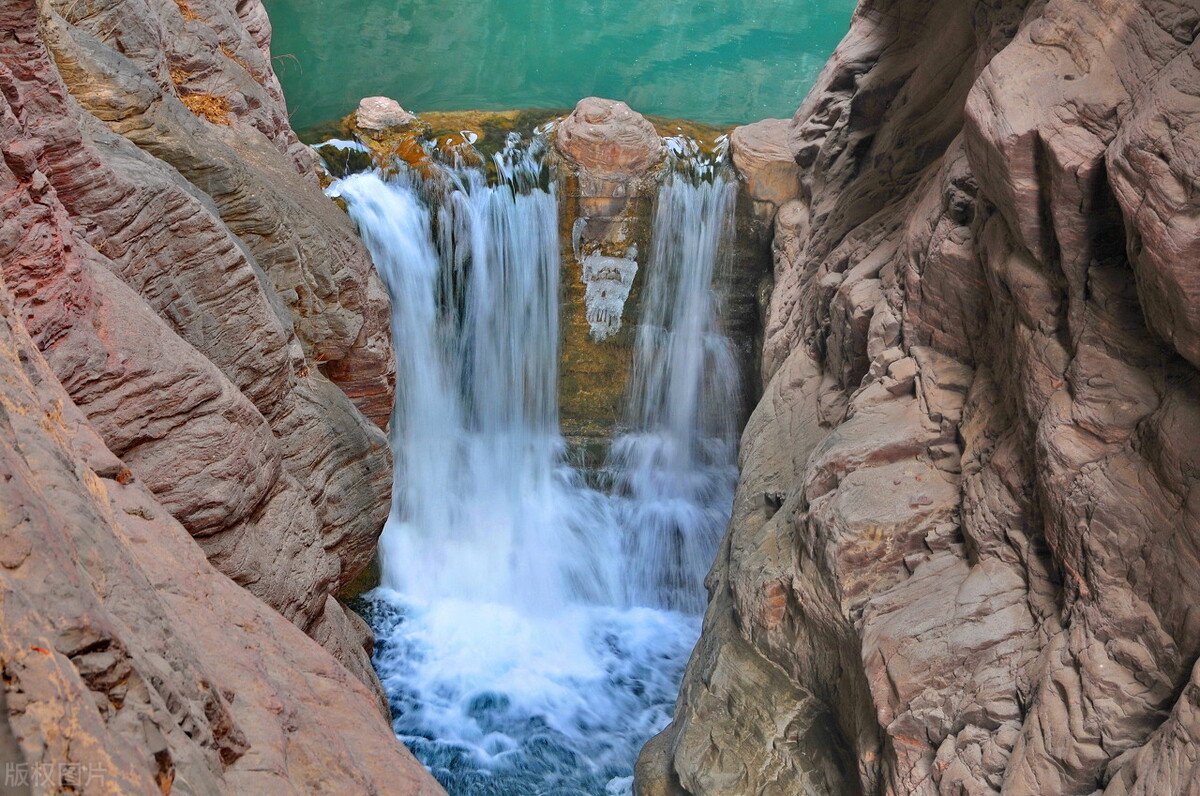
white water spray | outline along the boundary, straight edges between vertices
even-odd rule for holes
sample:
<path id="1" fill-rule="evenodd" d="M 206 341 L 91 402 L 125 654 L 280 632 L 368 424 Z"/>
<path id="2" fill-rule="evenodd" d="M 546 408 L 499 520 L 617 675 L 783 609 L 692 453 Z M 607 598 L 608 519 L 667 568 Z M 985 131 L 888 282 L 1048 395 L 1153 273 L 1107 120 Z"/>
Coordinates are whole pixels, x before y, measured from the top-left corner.
<path id="1" fill-rule="evenodd" d="M 353 175 L 329 189 L 345 199 L 392 297 L 399 392 L 392 433 L 397 468 L 393 510 L 380 544 L 384 587 L 372 594 L 370 611 L 379 641 L 375 661 L 395 710 L 397 731 L 453 794 L 626 793 L 636 749 L 666 723 L 704 602 L 702 580 L 727 517 L 732 496 L 737 368 L 719 328 L 712 279 L 731 226 L 733 186 L 723 178 L 670 177 L 659 198 L 629 398 L 629 416 L 605 467 L 612 489 L 598 492 L 566 465 L 558 425 L 559 247 L 554 189 L 541 187 L 537 158 L 510 150 L 497 161 L 498 185 L 474 169 L 449 170 L 449 185 L 428 198 L 410 176 L 387 182 L 372 174 Z"/>

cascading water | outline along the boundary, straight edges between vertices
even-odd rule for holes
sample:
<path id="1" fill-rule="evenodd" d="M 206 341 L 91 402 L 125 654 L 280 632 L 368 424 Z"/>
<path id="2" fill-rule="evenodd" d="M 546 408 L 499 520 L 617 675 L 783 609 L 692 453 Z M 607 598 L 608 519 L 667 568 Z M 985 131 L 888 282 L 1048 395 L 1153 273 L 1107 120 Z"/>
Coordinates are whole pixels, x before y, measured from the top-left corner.
<path id="1" fill-rule="evenodd" d="M 691 170 L 672 174 L 660 191 L 654 220 L 647 292 L 638 329 L 629 406 L 632 428 L 614 440 L 609 462 L 625 543 L 626 588 L 633 602 L 699 614 L 705 606 L 703 579 L 728 516 L 736 474 L 735 451 L 738 368 L 728 338 L 721 334 L 713 282 L 718 260 L 732 238 L 734 185 L 719 174 L 708 180 Z"/>
<path id="2" fill-rule="evenodd" d="M 512 147 L 498 158 L 492 184 L 480 169 L 445 169 L 433 185 L 408 174 L 387 181 L 374 174 L 352 175 L 329 189 L 345 199 L 392 297 L 399 391 L 392 433 L 397 467 L 393 511 L 381 540 L 383 586 L 366 596 L 366 610 L 378 637 L 375 663 L 393 706 L 396 732 L 453 794 L 628 794 L 633 761 L 642 743 L 666 724 L 704 602 L 702 580 L 729 512 L 734 478 L 736 379 L 728 342 L 719 332 L 712 279 L 731 229 L 733 185 L 722 176 L 674 173 L 660 191 L 630 390 L 628 419 L 604 469 L 611 487 L 598 491 L 566 464 L 557 418 L 559 247 L 554 184 L 543 178 L 536 145 L 522 152 Z"/>

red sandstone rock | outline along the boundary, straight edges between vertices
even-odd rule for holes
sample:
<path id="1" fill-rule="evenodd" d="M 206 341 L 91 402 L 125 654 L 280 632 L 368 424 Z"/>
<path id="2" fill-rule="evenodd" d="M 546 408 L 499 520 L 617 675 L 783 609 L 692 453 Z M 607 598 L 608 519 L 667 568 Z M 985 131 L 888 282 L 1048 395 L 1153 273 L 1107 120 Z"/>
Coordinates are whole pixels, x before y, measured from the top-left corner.
<path id="1" fill-rule="evenodd" d="M 253 31 L 224 3 L 136 3 L 116 0 L 83 8 L 19 2 L 0 9 L 0 59 L 0 267 L 0 435 L 8 434 L 0 491 L 0 553 L 6 710 L 27 764 L 97 764 L 108 778 L 94 787 L 125 793 L 158 791 L 174 782 L 200 792 L 441 792 L 395 740 L 367 654 L 368 637 L 332 596 L 365 566 L 389 506 L 390 457 L 384 436 L 316 366 L 329 365 L 381 424 L 390 412 L 392 375 L 386 297 L 347 220 L 321 195 L 287 121 L 266 52 L 261 5 L 238 4 Z M 202 88 L 227 92 L 232 129 L 199 119 L 175 97 Z M 283 618 L 322 642 L 349 671 Z"/>
<path id="2" fill-rule="evenodd" d="M 868 0 L 792 124 L 790 139 L 802 189 L 776 217 L 776 278 L 765 331 L 765 394 L 747 428 L 733 521 L 709 581 L 713 599 L 670 728 L 648 748 L 639 768 L 642 794 L 769 793 L 1169 794 L 1195 791 L 1200 720 L 1194 708 L 1200 641 L 1195 605 L 1200 599 L 1200 376 L 1197 372 L 1196 257 L 1200 250 L 1195 165 L 1200 13 L 1193 2 L 1051 0 L 1047 3 Z"/>
<path id="3" fill-rule="evenodd" d="M 746 181 L 746 190 L 753 200 L 773 205 L 773 210 L 799 194 L 799 171 L 791 152 L 788 139 L 791 127 L 790 120 L 780 119 L 766 119 L 755 123 L 735 128 L 730 135 L 730 154 L 734 165 Z"/>
<path id="4" fill-rule="evenodd" d="M 22 327 L 6 289 L 0 288 L 0 378 L 3 387 L 0 420 L 0 518 L 0 624 L 0 656 L 5 670 L 2 725 L 11 728 L 21 752 L 20 770 L 48 772 L 55 778 L 41 792 L 67 792 L 75 770 L 87 775 L 75 792 L 135 794 L 175 791 L 249 793 L 315 792 L 436 794 L 442 791 L 400 744 L 375 708 L 372 694 L 329 654 L 273 610 L 212 568 L 187 532 L 139 481 L 122 484 L 123 462 L 110 452 L 60 385 Z"/>
<path id="5" fill-rule="evenodd" d="M 64 15 L 45 18 L 40 28 L 73 99 L 145 153 L 172 168 L 212 203 L 208 208 L 253 260 L 252 270 L 265 272 L 275 296 L 290 311 L 284 319 L 312 365 L 350 387 L 351 398 L 382 428 L 388 422 L 394 378 L 386 296 L 366 252 L 346 215 L 317 191 L 309 153 L 286 124 L 286 114 L 268 63 L 263 62 L 261 84 L 224 53 L 232 47 L 256 47 L 228 6 L 214 0 L 197 0 L 187 5 L 195 19 L 185 18 L 175 2 L 147 5 L 126 0 L 106 0 L 100 14 L 95 7 L 64 3 Z M 215 124 L 192 113 L 181 101 L 197 95 L 219 97 L 229 104 L 228 124 Z M 104 204 L 95 200 L 80 210 L 90 213 Z M 114 163 L 113 171 L 128 169 L 127 163 Z"/>
<path id="6" fill-rule="evenodd" d="M 30 305 L 27 321 L 78 404 L 86 409 L 105 438 L 197 537 L 224 571 L 309 631 L 324 620 L 326 599 L 365 565 L 387 511 L 390 471 L 388 445 L 308 363 L 284 310 L 252 253 L 284 252 L 294 268 L 303 252 L 287 242 L 303 232 L 312 251 L 332 243 L 352 247 L 353 236 L 337 225 L 321 226 L 330 204 L 312 187 L 297 178 L 288 197 L 259 191 L 249 207 L 239 200 L 236 229 L 257 228 L 254 247 L 247 247 L 220 218 L 218 208 L 175 172 L 78 110 L 62 91 L 45 91 L 54 81 L 45 51 L 35 40 L 11 43 L 12 57 L 33 71 L 12 74 L 13 118 L 37 119 L 43 138 L 4 137 L 17 151 L 18 172 L 43 173 L 89 236 L 94 247 L 65 248 L 62 263 L 6 263 L 5 270 L 20 302 Z M 62 55 L 75 46 L 79 55 L 66 70 L 93 100 L 99 78 L 138 85 L 137 67 L 59 20 L 46 19 L 44 33 Z M 348 348 L 387 306 L 381 298 L 359 304 L 359 321 L 342 305 L 327 313 L 352 324 L 340 340 L 324 329 L 321 345 Z M 189 151 L 205 152 L 204 124 L 178 105 Z M 209 149 L 226 154 L 229 173 L 262 185 L 267 180 L 214 140 Z M 35 205 L 12 210 L 27 227 L 53 223 L 53 211 Z M 310 254 L 306 268 L 317 283 L 350 277 Z M 106 271 L 117 272 L 169 321 L 180 339 Z M 286 173 L 291 167 L 268 148 L 259 148 L 262 170 Z M 90 78 L 85 66 L 108 60 L 119 68 Z M 317 212 L 309 217 L 298 211 L 304 203 Z M 379 286 L 368 269 L 367 290 Z M 354 661 L 356 671 L 370 672 L 364 661 Z M 142 81 L 147 97 L 159 89 Z M 262 236 L 271 229 L 284 243 Z M 161 215 L 146 215 L 147 206 L 162 210 Z"/>
<path id="7" fill-rule="evenodd" d="M 665 149 L 654 127 L 649 121 L 620 101 L 590 97 L 579 101 L 572 113 L 558 125 L 555 141 L 558 151 L 593 177 L 635 179 L 643 174 L 663 158 Z"/>

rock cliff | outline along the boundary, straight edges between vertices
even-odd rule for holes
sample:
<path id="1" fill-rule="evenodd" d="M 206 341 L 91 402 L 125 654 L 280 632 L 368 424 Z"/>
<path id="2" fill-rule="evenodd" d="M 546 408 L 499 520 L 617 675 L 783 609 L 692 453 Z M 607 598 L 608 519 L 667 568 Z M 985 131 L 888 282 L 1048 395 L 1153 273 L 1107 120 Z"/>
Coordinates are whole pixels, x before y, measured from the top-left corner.
<path id="1" fill-rule="evenodd" d="M 786 131 L 800 181 L 774 218 L 775 274 L 761 356 L 765 393 L 745 431 L 734 517 L 708 581 L 711 601 L 671 726 L 647 746 L 637 767 L 640 794 L 1195 794 L 1200 750 L 1200 290 L 1197 149 L 1200 133 L 1200 7 L 1184 0 L 863 0 L 848 34 Z"/>
<path id="2" fill-rule="evenodd" d="M 6 774 L 31 774 L 38 792 L 201 793 L 435 793 L 441 790 L 394 738 L 367 655 L 370 631 L 333 596 L 367 564 L 388 509 L 392 463 L 383 430 L 392 404 L 394 375 L 386 296 L 347 218 L 320 193 L 310 154 L 290 129 L 269 56 L 270 25 L 258 0 L 13 0 L 0 7 L 0 568 L 2 737 L 10 730 L 23 759 Z"/>

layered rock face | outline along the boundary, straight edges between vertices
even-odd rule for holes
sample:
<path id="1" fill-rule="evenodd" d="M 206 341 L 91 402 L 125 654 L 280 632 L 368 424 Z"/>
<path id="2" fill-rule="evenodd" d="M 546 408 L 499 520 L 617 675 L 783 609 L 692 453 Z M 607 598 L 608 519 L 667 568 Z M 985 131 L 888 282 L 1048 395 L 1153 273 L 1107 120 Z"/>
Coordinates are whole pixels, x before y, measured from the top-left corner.
<path id="1" fill-rule="evenodd" d="M 732 523 L 708 582 L 712 599 L 671 726 L 646 747 L 637 770 L 641 794 L 1160 794 L 1193 792 L 1200 779 L 1200 620 L 1200 281 L 1196 143 L 1200 136 L 1200 7 L 1182 0 L 865 0 L 848 35 L 790 125 L 790 151 L 800 169 L 798 196 L 780 207 L 774 219 L 775 276 L 763 349 L 765 392 L 745 431 L 741 478 Z"/>
<path id="2" fill-rule="evenodd" d="M 394 373 L 385 294 L 348 220 L 319 192 L 310 154 L 289 128 L 268 52 L 269 28 L 260 3 L 211 0 L 54 2 L 15 0 L 0 8 L 0 435 L 0 595 L 4 716 L 29 770 L 56 777 L 46 788 L 128 793 L 440 792 L 435 783 L 395 740 L 367 655 L 370 631 L 333 597 L 370 559 L 390 498 L 390 453 L 382 430 L 392 405 Z"/>

